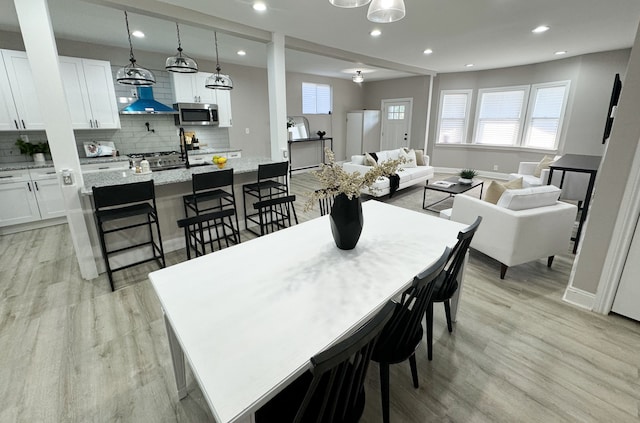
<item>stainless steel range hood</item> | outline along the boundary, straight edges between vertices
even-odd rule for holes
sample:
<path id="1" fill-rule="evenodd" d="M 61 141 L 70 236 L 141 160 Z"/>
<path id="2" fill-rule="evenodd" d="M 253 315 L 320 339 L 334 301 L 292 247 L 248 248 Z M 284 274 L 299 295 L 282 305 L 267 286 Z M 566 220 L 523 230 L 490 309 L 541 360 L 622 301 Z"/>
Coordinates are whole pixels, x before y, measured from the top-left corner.
<path id="1" fill-rule="evenodd" d="M 145 87 L 137 87 L 138 100 L 132 103 L 121 110 L 119 114 L 177 114 L 178 112 L 171 107 L 159 102 L 154 99 L 152 87 L 145 86 Z"/>

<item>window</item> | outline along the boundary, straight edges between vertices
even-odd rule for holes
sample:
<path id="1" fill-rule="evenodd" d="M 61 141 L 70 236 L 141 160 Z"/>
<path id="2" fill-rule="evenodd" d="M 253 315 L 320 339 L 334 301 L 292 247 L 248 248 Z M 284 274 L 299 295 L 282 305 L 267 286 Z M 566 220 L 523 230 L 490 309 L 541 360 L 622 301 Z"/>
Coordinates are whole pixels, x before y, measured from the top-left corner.
<path id="1" fill-rule="evenodd" d="M 331 87 L 332 86 L 328 85 L 302 82 L 302 114 L 327 114 L 331 113 L 332 104 Z"/>
<path id="2" fill-rule="evenodd" d="M 405 116 L 405 106 L 403 105 L 395 105 L 387 107 L 388 120 L 404 120 Z"/>
<path id="3" fill-rule="evenodd" d="M 524 115 L 525 100 L 528 93 L 528 86 L 524 87 L 515 87 L 495 89 L 489 89 L 479 90 L 478 110 L 476 122 L 475 141 L 476 144 L 502 145 L 518 145 L 520 138 L 522 122 L 522 118 Z"/>
<path id="4" fill-rule="evenodd" d="M 525 146 L 533 148 L 552 149 L 556 148 L 561 130 L 562 118 L 564 114 L 570 81 L 563 81 L 558 83 L 533 85 L 528 114 L 526 122 L 526 133 L 524 141 Z"/>
<path id="5" fill-rule="evenodd" d="M 466 142 L 466 130 L 468 123 L 468 119 L 472 90 L 464 90 L 462 91 L 442 91 L 441 93 L 439 125 L 438 129 L 437 142 L 445 144 L 460 144 Z"/>

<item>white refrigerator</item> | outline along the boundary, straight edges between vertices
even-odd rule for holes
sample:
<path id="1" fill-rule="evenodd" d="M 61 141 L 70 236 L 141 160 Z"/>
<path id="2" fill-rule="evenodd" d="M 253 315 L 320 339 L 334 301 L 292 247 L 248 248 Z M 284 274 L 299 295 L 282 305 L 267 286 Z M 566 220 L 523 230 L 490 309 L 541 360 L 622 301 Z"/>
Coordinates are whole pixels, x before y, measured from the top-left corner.
<path id="1" fill-rule="evenodd" d="M 358 155 L 368 152 L 376 152 L 380 150 L 380 110 L 355 110 L 347 113 L 347 127 L 346 150 L 346 159 L 350 160 L 351 156 Z"/>

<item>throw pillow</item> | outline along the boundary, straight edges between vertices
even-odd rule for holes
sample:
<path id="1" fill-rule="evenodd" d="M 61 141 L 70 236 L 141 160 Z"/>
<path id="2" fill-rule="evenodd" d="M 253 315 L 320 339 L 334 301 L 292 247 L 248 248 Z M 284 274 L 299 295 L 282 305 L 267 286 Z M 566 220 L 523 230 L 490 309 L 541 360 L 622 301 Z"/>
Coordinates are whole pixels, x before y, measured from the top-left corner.
<path id="1" fill-rule="evenodd" d="M 505 191 L 498 201 L 497 206 L 512 210 L 522 210 L 555 205 L 561 193 L 560 189 L 552 185 L 545 185 L 541 186 L 519 189 L 509 189 Z"/>
<path id="2" fill-rule="evenodd" d="M 405 163 L 399 165 L 400 168 L 412 168 L 417 167 L 415 150 L 412 149 L 408 151 L 408 152 L 404 150 L 400 150 L 399 157 L 404 157 L 406 161 Z"/>
<path id="3" fill-rule="evenodd" d="M 547 169 L 555 161 L 555 157 L 545 155 L 542 160 L 538 163 L 534 172 L 534 176 L 539 177 L 541 176 L 541 173 L 543 169 Z"/>
<path id="4" fill-rule="evenodd" d="M 424 153 L 422 149 L 418 150 L 415 150 L 416 158 L 416 165 L 419 166 L 427 166 L 426 161 L 424 157 Z"/>
<path id="5" fill-rule="evenodd" d="M 364 164 L 367 166 L 376 166 L 377 164 L 377 157 L 376 155 L 375 157 L 375 153 L 365 153 L 365 155 Z"/>
<path id="6" fill-rule="evenodd" d="M 508 189 L 521 189 L 522 187 L 523 178 L 521 177 L 505 183 L 500 183 L 492 180 L 486 191 L 484 200 L 493 204 L 497 204 L 500 198 L 504 192 Z"/>

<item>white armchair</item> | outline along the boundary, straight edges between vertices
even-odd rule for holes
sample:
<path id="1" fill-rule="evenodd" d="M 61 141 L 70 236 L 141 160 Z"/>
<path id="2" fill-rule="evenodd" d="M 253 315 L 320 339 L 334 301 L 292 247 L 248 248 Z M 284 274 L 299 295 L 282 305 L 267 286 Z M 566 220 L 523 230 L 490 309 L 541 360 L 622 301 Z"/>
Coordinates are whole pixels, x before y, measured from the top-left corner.
<path id="1" fill-rule="evenodd" d="M 506 190 L 497 205 L 466 195 L 457 195 L 454 199 L 451 215 L 451 220 L 471 225 L 478 216 L 482 216 L 483 220 L 472 242 L 471 247 L 495 259 L 501 263 L 500 279 L 504 279 L 508 267 L 547 257 L 547 265 L 551 267 L 555 254 L 568 252 L 572 230 L 577 212 L 577 206 L 557 201 L 551 205 L 519 210 L 510 209 L 501 206 L 506 193 L 521 191 L 534 192 L 538 190 L 552 191 L 552 187 L 540 187 L 526 190 Z M 559 193 L 556 187 L 556 198 Z"/>
<path id="2" fill-rule="evenodd" d="M 566 171 L 564 180 L 560 197 L 561 199 L 581 202 L 585 199 L 589 181 L 589 174 L 572 172 Z M 510 173 L 509 180 L 517 179 L 523 177 L 523 188 L 539 186 L 547 184 L 549 173 L 549 169 L 543 169 L 539 177 L 534 175 L 538 162 L 519 162 L 518 173 Z M 562 171 L 554 171 L 551 184 L 559 187 L 562 179 Z"/>

